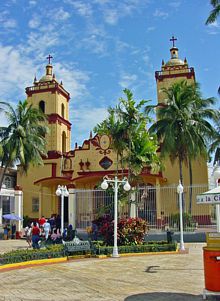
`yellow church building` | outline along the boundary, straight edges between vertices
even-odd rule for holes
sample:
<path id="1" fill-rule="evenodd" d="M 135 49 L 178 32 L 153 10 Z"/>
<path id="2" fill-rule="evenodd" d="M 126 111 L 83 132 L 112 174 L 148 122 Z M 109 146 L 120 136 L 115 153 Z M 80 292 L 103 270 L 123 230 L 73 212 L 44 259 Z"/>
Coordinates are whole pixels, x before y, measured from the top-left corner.
<path id="1" fill-rule="evenodd" d="M 63 83 L 58 81 L 54 74 L 50 56 L 45 72 L 39 81 L 35 78 L 32 86 L 26 88 L 27 99 L 30 104 L 41 109 L 48 117 L 49 134 L 46 136 L 48 156 L 43 159 L 44 165 L 40 167 L 33 167 L 29 169 L 27 175 L 22 174 L 18 172 L 17 185 L 23 190 L 23 214 L 33 218 L 38 218 L 42 216 L 49 217 L 53 214 L 61 214 L 61 199 L 54 194 L 58 185 L 67 185 L 69 192 L 69 197 L 65 199 L 65 211 L 64 216 L 65 222 L 71 223 L 75 227 L 82 225 L 90 225 L 91 221 L 95 216 L 94 211 L 97 206 L 97 196 L 101 198 L 101 192 L 94 192 L 105 175 L 114 175 L 116 168 L 116 155 L 111 148 L 110 137 L 106 136 L 91 135 L 83 142 L 82 146 L 77 146 L 71 151 L 71 130 L 72 126 L 70 122 L 69 109 L 70 96 Z M 151 168 L 145 168 L 141 173 L 143 192 L 148 195 L 142 208 L 142 213 L 148 206 L 149 197 L 153 198 L 151 209 L 154 214 L 155 223 L 162 220 L 167 213 L 171 213 L 179 209 L 176 205 L 176 192 L 169 193 L 163 188 L 178 184 L 179 178 L 178 162 L 172 166 L 168 159 L 164 162 L 165 170 L 153 174 Z M 186 79 L 189 83 L 195 82 L 195 73 L 193 68 L 188 66 L 187 60 L 181 60 L 178 55 L 178 49 L 173 42 L 173 46 L 170 50 L 171 57 L 167 63 L 162 62 L 161 70 L 155 72 L 158 99 L 158 103 L 164 103 L 165 99 L 161 89 L 170 86 L 174 81 Z M 200 159 L 193 162 L 193 184 L 202 185 L 208 185 L 207 163 Z M 189 186 L 189 172 L 186 165 L 183 169 L 184 181 L 184 186 Z M 201 214 L 209 220 L 209 207 L 203 206 Z M 192 213 L 197 207 L 195 200 L 196 191 L 194 191 Z M 144 186 L 152 188 L 147 191 Z M 130 214 L 128 208 L 125 214 Z M 199 214 L 194 214 L 199 220 Z M 172 194 L 174 200 L 170 199 Z"/>

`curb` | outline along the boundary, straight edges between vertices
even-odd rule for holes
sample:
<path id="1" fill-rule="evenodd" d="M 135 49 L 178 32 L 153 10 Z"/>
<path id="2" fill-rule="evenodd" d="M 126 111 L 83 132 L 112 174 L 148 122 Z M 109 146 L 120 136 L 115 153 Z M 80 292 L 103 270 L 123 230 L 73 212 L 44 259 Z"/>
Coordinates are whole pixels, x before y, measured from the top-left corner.
<path id="1" fill-rule="evenodd" d="M 1 266 L 0 267 L 0 272 L 2 272 L 6 270 L 9 270 L 19 268 L 29 267 L 41 265 L 53 264 L 58 263 L 65 262 L 67 261 L 67 257 L 60 257 L 62 258 L 57 258 L 45 259 L 35 260 L 23 262 L 8 264 Z"/>
<path id="2" fill-rule="evenodd" d="M 37 266 L 47 265 L 59 263 L 66 262 L 69 260 L 86 259 L 92 258 L 103 259 L 112 258 L 112 256 L 106 255 L 97 255 L 93 257 L 94 256 L 84 255 L 74 255 L 76 256 L 72 256 L 57 258 L 45 259 L 35 260 L 23 262 L 8 264 L 6 264 L 2 266 L 0 266 L 0 273 L 6 271 L 15 269 L 32 267 Z M 123 253 L 119 254 L 119 257 L 128 257 L 139 256 L 158 255 L 168 255 L 183 254 L 187 254 L 189 253 L 189 249 L 187 249 L 183 251 L 177 249 L 176 251 L 157 252 L 153 252 L 133 253 Z"/>
<path id="3" fill-rule="evenodd" d="M 134 253 L 123 253 L 119 254 L 119 257 L 139 256 L 156 255 L 168 255 L 183 254 L 187 254 L 189 253 L 189 249 L 187 249 L 183 251 L 181 251 L 177 249 L 176 251 L 172 251 L 158 252 L 150 252 Z M 104 258 L 112 258 L 112 255 L 96 255 L 95 258 L 103 259 Z"/>

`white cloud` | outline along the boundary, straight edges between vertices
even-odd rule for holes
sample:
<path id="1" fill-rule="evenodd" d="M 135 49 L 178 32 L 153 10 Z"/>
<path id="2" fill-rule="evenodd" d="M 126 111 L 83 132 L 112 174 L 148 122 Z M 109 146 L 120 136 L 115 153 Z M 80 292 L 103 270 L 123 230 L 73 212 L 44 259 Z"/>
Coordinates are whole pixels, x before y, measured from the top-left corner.
<path id="1" fill-rule="evenodd" d="M 137 75 L 135 74 L 129 74 L 123 73 L 121 76 L 119 83 L 119 85 L 123 88 L 130 88 L 134 83 L 137 79 Z"/>
<path id="2" fill-rule="evenodd" d="M 220 24 L 216 21 L 208 25 L 209 28 L 220 28 Z"/>
<path id="3" fill-rule="evenodd" d="M 26 86 L 30 85 L 31 78 L 35 70 L 36 70 L 31 60 L 27 58 L 22 56 L 20 52 L 12 47 L 8 46 L 5 47 L 0 45 L 0 66 L 1 64 L 0 73 L 0 79 L 1 77 L 0 85 L 0 99 L 8 100 L 9 94 L 11 98 L 14 94 L 17 98 L 12 100 L 16 102 L 20 99 L 19 98 L 23 99 L 25 96 L 24 90 Z M 10 94 L 9 91 L 14 91 Z"/>
<path id="4" fill-rule="evenodd" d="M 0 111 L 0 127 L 3 127 L 8 126 L 8 121 L 6 117 L 4 112 L 2 111 Z"/>
<path id="5" fill-rule="evenodd" d="M 104 18 L 105 22 L 111 25 L 113 25 L 117 24 L 118 20 L 120 16 L 118 12 L 119 11 L 117 11 L 114 9 L 106 9 L 104 12 Z"/>
<path id="6" fill-rule="evenodd" d="M 214 22 L 213 23 L 208 25 L 207 30 L 208 34 L 213 35 L 219 34 L 220 32 L 220 24 L 216 21 Z"/>
<path id="7" fill-rule="evenodd" d="M 36 15 L 32 16 L 32 17 L 28 24 L 30 28 L 35 29 L 35 28 L 39 28 L 39 27 L 41 23 L 40 17 L 37 15 Z"/>
<path id="8" fill-rule="evenodd" d="M 55 20 L 59 20 L 63 21 L 68 19 L 70 16 L 70 14 L 61 7 L 61 9 L 60 7 L 57 11 L 57 8 L 53 15 L 55 19 Z"/>
<path id="9" fill-rule="evenodd" d="M 62 80 L 64 87 L 70 94 L 72 99 L 79 98 L 83 95 L 84 96 L 88 95 L 86 84 L 89 80 L 89 76 L 86 72 L 79 70 L 78 69 L 69 67 L 59 63 L 55 64 L 54 63 L 54 68 L 53 70 L 58 80 Z"/>
<path id="10" fill-rule="evenodd" d="M 30 32 L 29 37 L 28 35 L 27 46 L 26 44 L 23 48 L 22 46 L 20 47 L 24 49 L 22 50 L 27 53 L 32 53 L 32 51 L 35 55 L 35 57 L 43 58 L 45 56 L 45 52 L 49 49 L 59 44 L 59 34 L 55 32 L 50 31 L 45 33 L 41 32 Z"/>
<path id="11" fill-rule="evenodd" d="M 92 7 L 89 3 L 85 3 L 84 1 L 72 0 L 65 0 L 64 2 L 71 5 L 78 14 L 84 17 L 88 17 L 92 16 L 93 12 Z"/>
<path id="12" fill-rule="evenodd" d="M 104 55 L 107 53 L 107 45 L 105 41 L 105 39 L 101 39 L 101 38 L 95 35 L 91 35 L 91 36 L 85 38 L 81 40 L 82 44 L 85 48 L 90 50 L 92 52 L 97 54 Z"/>
<path id="13" fill-rule="evenodd" d="M 2 10 L 4 11 L 0 12 L 0 20 L 2 27 L 4 27 L 6 29 L 12 29 L 16 27 L 17 25 L 17 23 L 15 19 L 9 17 L 10 13 L 8 10 Z"/>
<path id="14" fill-rule="evenodd" d="M 181 4 L 181 2 L 179 1 L 173 1 L 169 3 L 169 7 L 170 6 L 174 8 L 178 8 Z"/>
<path id="15" fill-rule="evenodd" d="M 3 22 L 3 24 L 4 28 L 9 29 L 15 28 L 17 25 L 17 24 L 16 20 L 12 19 L 9 19 Z"/>
<path id="16" fill-rule="evenodd" d="M 84 140 L 89 138 L 90 129 L 91 130 L 99 123 L 106 119 L 108 115 L 107 108 L 100 108 L 88 106 L 82 106 L 75 109 L 70 112 L 70 116 L 74 116 L 71 120 L 74 126 L 75 132 L 77 132 L 77 143 L 82 144 Z M 72 146 L 75 141 L 76 143 L 76 138 L 74 135 L 74 131 L 72 131 L 72 135 L 73 139 L 72 144 Z M 86 131 L 89 134 L 85 135 Z"/>
<path id="17" fill-rule="evenodd" d="M 151 32 L 149 31 L 153 31 L 157 28 L 155 27 L 151 26 L 147 28 L 147 31 Z"/>
<path id="18" fill-rule="evenodd" d="M 156 9 L 153 15 L 155 17 L 157 17 L 165 19 L 170 15 L 168 13 L 163 11 L 159 9 Z"/>
<path id="19" fill-rule="evenodd" d="M 37 3 L 38 2 L 34 0 L 30 0 L 29 3 L 29 5 L 35 6 Z"/>

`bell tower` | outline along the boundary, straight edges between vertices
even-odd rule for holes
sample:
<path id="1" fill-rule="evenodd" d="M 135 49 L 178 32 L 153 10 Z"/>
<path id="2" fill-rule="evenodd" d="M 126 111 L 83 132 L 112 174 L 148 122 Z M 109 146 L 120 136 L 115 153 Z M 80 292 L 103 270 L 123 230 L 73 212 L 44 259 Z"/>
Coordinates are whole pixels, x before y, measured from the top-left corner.
<path id="1" fill-rule="evenodd" d="M 163 59 L 162 62 L 162 66 L 160 71 L 156 71 L 155 74 L 156 81 L 157 85 L 157 91 L 158 103 L 166 103 L 166 101 L 165 96 L 162 90 L 162 88 L 169 88 L 174 82 L 178 81 L 185 80 L 190 84 L 194 83 L 195 81 L 195 74 L 194 69 L 193 67 L 189 67 L 186 59 L 185 57 L 184 61 L 180 59 L 178 53 L 178 49 L 175 45 L 176 40 L 178 39 L 173 36 L 170 40 L 172 42 L 172 46 L 170 49 L 170 53 L 171 57 L 169 61 L 165 64 Z"/>
<path id="2" fill-rule="evenodd" d="M 69 121 L 69 105 L 70 95 L 64 88 L 61 80 L 59 84 L 53 72 L 53 67 L 51 63 L 52 56 L 50 54 L 47 58 L 49 63 L 46 66 L 46 70 L 45 75 L 41 77 L 41 78 L 38 82 L 35 76 L 33 86 L 26 88 L 27 99 L 29 103 L 34 104 L 32 105 L 39 108 L 48 116 L 48 121 L 49 133 L 46 138 L 48 151 L 68 152 L 70 150 L 71 138 L 71 124 Z"/>

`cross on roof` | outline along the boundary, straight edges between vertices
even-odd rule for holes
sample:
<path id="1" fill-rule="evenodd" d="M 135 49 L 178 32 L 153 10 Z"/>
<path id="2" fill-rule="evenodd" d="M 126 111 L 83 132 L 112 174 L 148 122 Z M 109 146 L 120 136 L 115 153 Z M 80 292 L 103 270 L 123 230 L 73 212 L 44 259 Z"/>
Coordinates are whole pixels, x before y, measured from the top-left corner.
<path id="1" fill-rule="evenodd" d="M 172 38 L 169 40 L 173 42 L 173 47 L 175 47 L 175 41 L 177 41 L 177 37 L 176 39 L 173 35 Z"/>
<path id="2" fill-rule="evenodd" d="M 49 56 L 45 59 L 49 59 L 48 60 L 49 65 L 51 62 L 52 57 L 53 58 L 49 53 Z"/>

